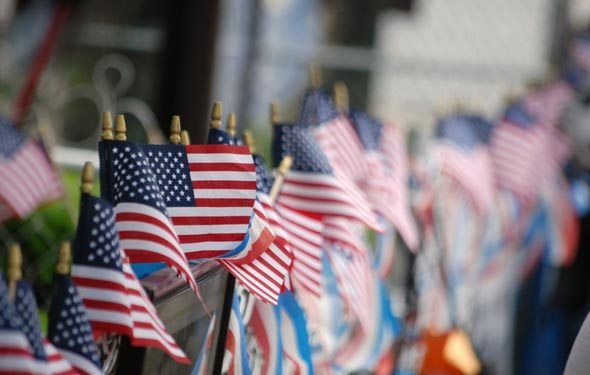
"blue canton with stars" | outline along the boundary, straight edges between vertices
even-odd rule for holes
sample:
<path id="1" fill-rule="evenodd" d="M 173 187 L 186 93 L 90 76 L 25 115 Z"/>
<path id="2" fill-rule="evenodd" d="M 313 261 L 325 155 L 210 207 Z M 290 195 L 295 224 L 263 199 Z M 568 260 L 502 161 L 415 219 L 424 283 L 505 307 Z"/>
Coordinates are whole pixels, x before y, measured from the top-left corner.
<path id="1" fill-rule="evenodd" d="M 147 155 L 149 166 L 155 178 L 163 200 L 167 207 L 180 207 L 195 206 L 195 201 L 190 173 L 189 164 L 184 146 L 178 145 L 142 145 L 143 150 Z"/>
<path id="2" fill-rule="evenodd" d="M 21 145 L 25 142 L 26 138 L 23 134 L 11 125 L 7 118 L 0 116 L 0 155 L 8 158 L 21 147 Z"/>
<path id="3" fill-rule="evenodd" d="M 14 307 L 10 302 L 8 296 L 8 289 L 3 275 L 0 270 L 0 330 L 7 331 L 22 331 L 22 326 L 23 324 L 22 319 L 16 311 Z"/>
<path id="4" fill-rule="evenodd" d="M 164 199 L 165 193 L 160 187 L 169 180 L 165 169 L 159 169 L 160 173 L 156 173 L 158 166 L 166 164 L 166 168 L 171 168 L 171 161 L 175 159 L 179 160 L 183 158 L 186 167 L 186 156 L 182 151 L 182 146 L 172 145 L 168 146 L 142 145 L 133 142 L 121 141 L 102 141 L 99 145 L 101 160 L 101 191 L 104 198 L 116 205 L 122 202 L 127 202 L 143 204 L 154 208 L 168 216 Z M 154 159 L 158 158 L 162 162 L 153 162 L 148 157 L 150 151 L 154 156 L 154 150 L 157 150 Z M 177 179 L 170 178 L 169 190 L 173 189 Z M 166 174 L 166 180 L 162 179 L 162 174 Z M 191 179 L 185 172 L 186 179 Z"/>
<path id="5" fill-rule="evenodd" d="M 220 129 L 216 129 L 210 128 L 208 132 L 207 144 L 218 144 L 233 145 L 237 145 L 240 143 L 237 138 L 232 136 L 226 131 Z"/>
<path id="6" fill-rule="evenodd" d="M 508 106 L 505 111 L 504 115 L 504 119 L 523 128 L 529 128 L 534 124 L 535 120 L 534 116 L 528 112 L 522 102 L 523 101 L 519 101 Z"/>
<path id="7" fill-rule="evenodd" d="M 75 239 L 73 244 L 74 252 L 73 260 L 75 264 L 99 267 L 122 271 L 122 255 L 119 245 L 119 240 L 115 226 L 115 216 L 111 205 L 103 199 L 99 198 L 83 193 L 81 197 L 80 210 L 80 215 Z"/>
<path id="8" fill-rule="evenodd" d="M 21 280 L 17 282 L 14 304 L 15 308 L 22 320 L 22 330 L 25 334 L 33 351 L 33 354 L 36 359 L 44 361 L 47 359 L 43 344 L 40 320 L 39 320 L 37 304 L 31 287 L 29 283 Z"/>
<path id="9" fill-rule="evenodd" d="M 295 171 L 306 172 L 332 174 L 332 169 L 328 160 L 324 153 L 322 152 L 310 131 L 309 128 L 299 126 L 292 124 L 283 124 L 273 126 L 274 133 L 272 147 L 274 164 L 277 165 L 285 156 L 290 155 L 293 159 L 293 164 L 291 169 Z"/>
<path id="10" fill-rule="evenodd" d="M 360 110 L 356 110 L 350 109 L 349 117 L 357 133 L 359 138 L 365 149 L 370 150 L 377 150 L 380 144 L 383 128 L 383 124 L 379 120 Z"/>
<path id="11" fill-rule="evenodd" d="M 321 89 L 312 89 L 306 91 L 302 100 L 301 108 L 297 124 L 304 126 L 316 126 L 327 122 L 338 116 L 339 114 L 335 106 L 329 93 Z"/>
<path id="12" fill-rule="evenodd" d="M 49 313 L 48 338 L 57 348 L 72 352 L 85 358 L 93 363 L 96 367 L 101 368 L 100 356 L 97 348 L 93 340 L 93 335 L 92 330 L 87 318 L 86 310 L 70 277 L 65 275 L 55 275 L 55 281 L 57 285 L 56 292 L 52 299 Z"/>
<path id="13" fill-rule="evenodd" d="M 439 120 L 436 129 L 436 138 L 449 140 L 458 146 L 466 150 L 471 150 L 479 146 L 489 143 L 492 129 L 492 123 L 480 116 L 468 114 L 460 114 L 446 117 Z"/>
<path id="14" fill-rule="evenodd" d="M 255 154 L 254 153 L 253 158 L 256 170 L 256 188 L 258 192 L 262 192 L 267 194 L 270 192 L 274 178 L 271 172 L 267 166 L 264 159 L 261 155 Z"/>

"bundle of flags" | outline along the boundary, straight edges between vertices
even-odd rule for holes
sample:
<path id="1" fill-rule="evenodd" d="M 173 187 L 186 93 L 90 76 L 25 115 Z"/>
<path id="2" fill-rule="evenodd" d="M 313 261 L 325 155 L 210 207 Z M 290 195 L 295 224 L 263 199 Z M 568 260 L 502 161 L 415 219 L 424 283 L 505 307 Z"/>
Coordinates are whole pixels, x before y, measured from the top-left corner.
<path id="1" fill-rule="evenodd" d="M 121 238 L 121 245 L 131 262 L 165 262 L 185 278 L 198 294 L 198 289 L 190 271 L 188 260 L 217 259 L 254 295 L 275 304 L 284 282 L 290 261 L 290 254 L 273 245 L 274 237 L 265 217 L 254 211 L 256 199 L 256 174 L 254 162 L 247 147 L 232 144 L 188 145 L 139 145 L 132 141 L 101 141 L 100 148 L 101 152 L 103 196 L 114 204 L 116 226 Z"/>
<path id="2" fill-rule="evenodd" d="M 194 272 L 201 262 L 214 261 L 226 268 L 240 290 L 227 298 L 228 310 L 213 315 L 193 371 L 206 372 L 213 360 L 223 373 L 304 374 L 372 371 L 391 374 L 395 363 L 394 344 L 400 333 L 400 323 L 394 315 L 386 281 L 392 269 L 396 235 L 412 252 L 429 245 L 431 254 L 418 254 L 423 267 L 438 274 L 418 287 L 419 297 L 434 305 L 441 301 L 424 290 L 438 283 L 444 285 L 448 317 L 451 326 L 470 314 L 455 310 L 455 299 L 466 299 L 462 287 L 484 267 L 488 257 L 497 256 L 505 242 L 496 241 L 494 251 L 488 249 L 495 226 L 479 232 L 482 223 L 496 225 L 499 220 L 486 220 L 497 213 L 498 194 L 506 192 L 523 211 L 541 203 L 553 214 L 544 222 L 556 249 L 568 248 L 552 255 L 562 264 L 571 258 L 576 225 L 573 211 L 562 210 L 568 197 L 559 177 L 570 148 L 556 127 L 560 110 L 572 96 L 568 86 L 560 83 L 536 91 L 508 108 L 496 125 L 476 114 L 454 114 L 438 120 L 432 154 L 436 169 L 436 178 L 423 182 L 437 202 L 422 217 L 422 234 L 412 212 L 409 184 L 412 172 L 401 130 L 362 111 L 338 106 L 327 92 L 317 87 L 306 92 L 297 123 L 274 121 L 271 149 L 274 171 L 268 167 L 264 158 L 238 139 L 233 128 L 220 128 L 220 107 L 215 104 L 206 145 L 180 144 L 180 125 L 173 122 L 171 144 L 149 145 L 126 140 L 124 118 L 118 117 L 113 138 L 108 117 L 99 147 L 101 198 L 92 196 L 90 165 L 85 166 L 71 273 L 62 267 L 55 278 L 56 290 L 51 303 L 47 339 L 42 336 L 35 299 L 27 282 L 17 281 L 13 300 L 3 279 L 0 283 L 0 372 L 102 374 L 101 354 L 96 343 L 114 335 L 126 336 L 132 346 L 156 348 L 181 365 L 193 362 L 168 331 L 132 267 L 148 262 L 171 268 L 201 298 Z M 38 205 L 61 194 L 59 182 L 40 147 L 0 121 L 0 152 L 4 157 L 0 175 L 29 177 L 0 184 L 0 219 L 25 216 Z M 219 330 L 226 330 L 226 341 L 212 347 Z M 434 195 L 450 187 L 443 197 Z"/>

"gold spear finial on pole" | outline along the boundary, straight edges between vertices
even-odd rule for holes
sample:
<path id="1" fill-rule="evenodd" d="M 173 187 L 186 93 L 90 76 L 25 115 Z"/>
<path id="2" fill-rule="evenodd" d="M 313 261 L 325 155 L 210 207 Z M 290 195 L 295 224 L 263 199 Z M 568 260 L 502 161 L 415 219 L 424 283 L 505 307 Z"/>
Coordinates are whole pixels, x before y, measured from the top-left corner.
<path id="1" fill-rule="evenodd" d="M 21 249 L 19 244 L 14 243 L 9 247 L 8 260 L 7 278 L 9 283 L 8 288 L 8 296 L 11 301 L 13 301 L 15 297 L 16 293 L 16 283 L 22 279 L 22 254 Z"/>
<path id="2" fill-rule="evenodd" d="M 84 164 L 81 176 L 80 192 L 89 194 L 92 192 L 93 186 L 94 174 L 94 170 L 93 166 L 91 162 L 88 161 Z"/>
<path id="3" fill-rule="evenodd" d="M 63 241 L 58 254 L 58 258 L 56 266 L 56 273 L 62 275 L 68 275 L 70 270 L 71 248 L 71 244 L 67 241 Z"/>
<path id="4" fill-rule="evenodd" d="M 102 130 L 101 139 L 104 140 L 112 140 L 114 139 L 113 130 L 113 126 L 112 122 L 111 113 L 107 111 L 105 111 L 102 115 Z"/>
<path id="5" fill-rule="evenodd" d="M 235 137 L 237 131 L 236 116 L 233 112 L 228 115 L 226 128 L 229 135 L 233 137 Z"/>
<path id="6" fill-rule="evenodd" d="M 190 136 L 187 130 L 182 130 L 180 135 L 181 139 L 180 143 L 183 145 L 190 145 Z"/>
<path id="7" fill-rule="evenodd" d="M 287 155 L 281 161 L 276 171 L 276 176 L 270 191 L 269 195 L 271 202 L 275 202 L 278 196 L 286 175 L 292 166 L 293 160 L 291 156 Z"/>
<path id="8" fill-rule="evenodd" d="M 252 132 L 248 129 L 243 132 L 242 138 L 243 137 L 244 144 L 249 147 L 251 153 L 254 154 L 256 153 L 256 146 L 254 138 Z"/>
<path id="9" fill-rule="evenodd" d="M 120 114 L 116 116 L 115 129 L 115 140 L 124 141 L 126 141 L 126 125 L 124 115 Z"/>
<path id="10" fill-rule="evenodd" d="M 180 118 L 178 115 L 174 115 L 171 120 L 170 129 L 170 135 L 169 139 L 170 143 L 175 144 L 179 144 L 181 141 L 181 129 Z"/>
<path id="11" fill-rule="evenodd" d="M 275 100 L 275 101 L 271 102 L 270 107 L 270 121 L 272 125 L 276 125 L 280 123 L 281 121 L 280 106 L 279 102 Z"/>
<path id="12" fill-rule="evenodd" d="M 210 128 L 215 129 L 219 129 L 221 126 L 222 104 L 221 102 L 217 101 L 215 102 L 214 102 L 211 114 L 210 127 Z"/>
<path id="13" fill-rule="evenodd" d="M 346 115 L 349 111 L 349 96 L 348 89 L 345 83 L 341 81 L 339 81 L 334 84 L 333 89 L 333 97 L 334 103 L 337 109 L 342 113 Z"/>

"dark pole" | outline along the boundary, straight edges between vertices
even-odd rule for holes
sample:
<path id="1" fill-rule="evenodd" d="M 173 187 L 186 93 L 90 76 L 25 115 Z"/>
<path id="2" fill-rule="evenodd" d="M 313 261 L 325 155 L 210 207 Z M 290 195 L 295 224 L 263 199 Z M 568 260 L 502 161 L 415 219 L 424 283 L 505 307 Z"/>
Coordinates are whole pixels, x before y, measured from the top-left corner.
<path id="1" fill-rule="evenodd" d="M 231 313 L 235 284 L 235 278 L 231 273 L 227 272 L 227 276 L 221 315 L 219 320 L 217 340 L 215 348 L 212 374 L 221 374 L 228 330 L 229 328 L 229 322 Z"/>

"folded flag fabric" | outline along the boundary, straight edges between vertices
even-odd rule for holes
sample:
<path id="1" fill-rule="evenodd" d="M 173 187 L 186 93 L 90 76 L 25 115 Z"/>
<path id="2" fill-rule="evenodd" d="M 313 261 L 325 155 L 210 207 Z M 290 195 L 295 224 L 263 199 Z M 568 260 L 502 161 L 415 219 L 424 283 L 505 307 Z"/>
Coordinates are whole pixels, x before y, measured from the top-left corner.
<path id="1" fill-rule="evenodd" d="M 51 343 L 47 338 L 43 339 L 44 350 L 47 357 L 47 366 L 46 364 L 47 373 L 53 375 L 77 375 L 78 373 L 74 369 L 70 363 L 66 360 L 52 343 Z"/>
<path id="2" fill-rule="evenodd" d="M 265 193 L 260 189 L 271 189 L 268 185 L 272 180 L 267 172 L 260 169 L 264 162 L 260 156 L 252 155 L 256 176 L 256 197 L 253 214 L 246 235 L 247 240 L 245 245 L 246 249 L 241 252 L 247 256 L 231 257 L 219 260 L 227 269 L 231 271 L 238 280 L 250 293 L 264 301 L 277 305 L 278 296 L 284 287 L 292 260 L 291 252 L 285 247 L 284 241 L 275 236 L 275 229 L 280 230 L 275 220 L 271 223 L 274 212 L 269 200 L 263 201 Z M 209 142 L 216 143 L 235 143 L 235 139 L 226 132 L 219 129 L 209 129 Z M 265 174 L 259 176 L 259 171 Z"/>
<path id="3" fill-rule="evenodd" d="M 74 247 L 74 260 L 72 268 L 72 277 L 87 310 L 88 319 L 92 326 L 95 337 L 112 332 L 129 336 L 131 343 L 136 346 L 156 347 L 166 352 L 172 358 L 181 363 L 190 362 L 183 351 L 178 346 L 174 339 L 167 331 L 157 314 L 156 310 L 135 276 L 120 247 L 119 237 L 115 228 L 115 214 L 110 204 L 103 199 L 82 192 L 80 207 L 80 214 Z"/>
<path id="4" fill-rule="evenodd" d="M 501 187 L 513 192 L 523 202 L 530 205 L 538 198 L 540 185 L 538 177 L 540 172 L 550 164 L 547 159 L 551 157 L 552 152 L 548 149 L 550 137 L 552 137 L 553 130 L 549 126 L 538 123 L 534 117 L 527 111 L 522 103 L 518 101 L 507 108 L 504 117 L 493 129 L 490 148 L 497 184 Z"/>
<path id="5" fill-rule="evenodd" d="M 303 126 L 310 126 L 315 139 L 333 167 L 335 172 L 341 174 L 356 184 L 360 182 L 366 178 L 369 166 L 365 157 L 364 149 L 349 119 L 337 111 L 329 93 L 320 89 L 313 89 L 306 92 L 302 101 L 299 124 Z"/>
<path id="6" fill-rule="evenodd" d="M 8 289 L 2 273 L 0 271 L 0 374 L 34 374 L 38 373 L 37 362 L 33 354 L 33 350 L 26 335 L 23 330 L 23 322 L 21 317 L 10 302 L 8 296 Z"/>
<path id="7" fill-rule="evenodd" d="M 370 326 L 372 322 L 371 310 L 374 308 L 373 301 L 369 299 L 370 295 L 369 291 L 376 287 L 373 276 L 373 269 L 368 256 L 368 252 L 361 253 L 344 248 L 334 244 L 325 246 L 340 294 L 350 315 L 358 322 L 363 330 L 367 330 Z"/>
<path id="8" fill-rule="evenodd" d="M 293 256 L 293 261 L 290 275 L 295 289 L 299 288 L 297 293 L 310 293 L 313 295 L 320 296 L 322 287 L 322 249 L 324 226 L 320 218 L 312 216 L 305 215 L 282 204 L 279 199 L 275 205 L 275 209 L 281 220 L 282 225 L 287 237 L 287 241 L 292 252 Z"/>
<path id="9" fill-rule="evenodd" d="M 285 279 L 285 289 L 291 290 L 291 276 L 295 279 L 300 288 L 300 293 L 311 293 L 317 297 L 321 292 L 321 251 L 323 224 L 318 218 L 307 216 L 286 207 L 277 202 L 273 203 L 268 195 L 272 186 L 273 178 L 261 155 L 253 155 L 257 173 L 257 181 L 258 201 L 264 210 L 268 221 L 275 236 L 274 244 L 283 252 L 287 251 L 292 262 L 289 266 L 289 275 Z"/>
<path id="10" fill-rule="evenodd" d="M 42 337 L 41 326 L 38 314 L 38 310 L 33 291 L 30 285 L 27 281 L 19 280 L 16 285 L 15 298 L 13 302 L 15 309 L 22 319 L 22 330 L 26 335 L 29 342 L 36 365 L 36 374 L 58 374 L 63 375 L 76 374 L 70 363 L 62 357 L 57 350 L 47 340 Z"/>
<path id="11" fill-rule="evenodd" d="M 139 145 L 133 142 L 115 141 L 103 141 L 98 144 L 101 163 L 101 195 L 114 205 L 116 227 L 119 234 L 121 247 L 131 262 L 164 262 L 185 279 L 198 296 L 198 288 L 190 269 L 187 259 L 180 245 L 180 241 L 166 206 L 165 197 L 160 188 L 165 186 L 180 193 L 174 195 L 175 201 L 180 202 L 184 195 L 184 201 L 191 203 L 190 187 L 171 182 L 168 184 L 156 175 L 158 168 L 152 168 L 148 156 Z M 165 154 L 166 161 L 184 156 L 178 149 L 176 153 Z M 175 177 L 188 179 L 188 174 L 184 173 Z M 179 163 L 187 164 L 185 155 L 184 161 Z M 171 174 L 181 173 L 174 170 Z M 163 175 L 168 172 L 160 171 Z"/>
<path id="12" fill-rule="evenodd" d="M 58 198 L 62 192 L 60 178 L 54 170 L 46 155 L 40 146 L 13 127 L 6 118 L 0 116 L 0 222 L 12 218 L 23 218 L 29 215 L 40 204 Z"/>
<path id="13" fill-rule="evenodd" d="M 304 312 L 296 300 L 292 293 L 287 291 L 279 297 L 280 320 L 281 324 L 280 326 L 283 352 L 283 374 L 295 374 L 306 375 L 314 373 L 312 360 L 309 334 L 307 328 L 307 324 Z"/>
<path id="14" fill-rule="evenodd" d="M 293 159 L 292 166 L 284 181 L 278 202 L 283 205 L 299 211 L 317 215 L 323 218 L 329 216 L 342 217 L 365 224 L 376 229 L 380 229 L 377 220 L 363 193 L 349 180 L 341 177 L 334 171 L 328 159 L 315 140 L 309 128 L 291 124 L 279 124 L 274 126 L 274 133 L 272 145 L 273 157 L 275 164 L 289 154 Z"/>
<path id="15" fill-rule="evenodd" d="M 385 125 L 379 120 L 360 110 L 351 110 L 349 115 L 360 140 L 364 148 L 368 166 L 368 172 L 366 177 L 359 185 L 367 192 L 367 196 L 376 211 L 393 223 L 406 245 L 412 250 L 416 250 L 419 242 L 417 226 L 410 209 L 409 190 L 409 164 L 405 142 L 403 135 L 399 129 L 392 125 Z"/>
<path id="16" fill-rule="evenodd" d="M 38 309 L 32 289 L 29 283 L 23 280 L 19 280 L 16 284 L 15 297 L 13 304 L 16 311 L 20 316 L 22 320 L 22 330 L 26 335 L 32 350 L 32 353 L 38 367 L 38 371 L 41 372 L 42 367 L 47 360 L 46 354 L 44 350 L 40 321 L 38 315 Z"/>
<path id="17" fill-rule="evenodd" d="M 247 325 L 247 332 L 249 333 L 248 348 L 249 357 L 252 364 L 252 372 L 256 374 L 281 375 L 283 372 L 282 364 L 283 360 L 283 353 L 281 335 L 280 311 L 278 307 L 267 304 L 260 301 L 255 301 L 251 317 Z"/>
<path id="18" fill-rule="evenodd" d="M 269 195 L 273 181 L 272 175 L 261 155 L 253 155 L 257 176 L 257 201 L 255 205 L 255 210 L 259 215 L 264 216 L 274 236 L 274 240 L 267 251 L 269 256 L 272 256 L 275 260 L 271 266 L 277 270 L 277 276 L 282 280 L 281 291 L 290 288 L 289 281 L 289 272 L 292 266 L 293 260 L 293 256 L 287 233 L 283 227 L 281 219 L 276 211 Z"/>
<path id="19" fill-rule="evenodd" d="M 479 116 L 466 114 L 459 114 L 440 119 L 436 127 L 435 156 L 442 174 L 447 176 L 466 192 L 472 203 L 481 214 L 485 212 L 493 205 L 495 190 L 495 183 L 493 171 L 493 165 L 488 147 L 492 126 L 488 121 Z"/>
<path id="20" fill-rule="evenodd" d="M 93 340 L 92 328 L 88 320 L 86 310 L 70 277 L 70 276 L 57 274 L 55 278 L 56 290 L 51 301 L 48 328 L 48 338 L 61 354 L 73 367 L 78 373 L 91 375 L 102 374 L 102 369 L 99 352 Z"/>

